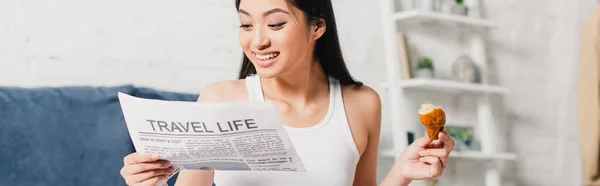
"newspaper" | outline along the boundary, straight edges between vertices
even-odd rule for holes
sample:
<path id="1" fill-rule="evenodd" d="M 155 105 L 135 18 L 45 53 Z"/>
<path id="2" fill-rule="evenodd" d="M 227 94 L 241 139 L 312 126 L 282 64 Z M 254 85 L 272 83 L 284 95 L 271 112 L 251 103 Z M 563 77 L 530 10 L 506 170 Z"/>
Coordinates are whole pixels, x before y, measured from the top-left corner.
<path id="1" fill-rule="evenodd" d="M 284 129 L 273 104 L 269 102 L 197 102 L 167 101 L 139 98 L 119 92 L 118 95 L 122 110 L 132 141 L 137 152 L 160 154 L 161 159 L 170 161 L 175 170 L 174 175 L 181 169 L 204 170 L 279 171 L 306 172 L 303 164 Z M 160 185 L 165 184 L 165 180 Z"/>

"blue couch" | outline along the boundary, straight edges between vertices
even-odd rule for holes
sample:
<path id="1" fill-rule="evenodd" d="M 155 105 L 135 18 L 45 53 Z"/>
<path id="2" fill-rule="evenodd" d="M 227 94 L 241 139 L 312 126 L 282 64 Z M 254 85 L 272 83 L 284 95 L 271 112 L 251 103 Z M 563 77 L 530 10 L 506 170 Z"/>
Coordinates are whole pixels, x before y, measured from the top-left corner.
<path id="1" fill-rule="evenodd" d="M 111 87 L 94 87 L 86 86 L 31 88 L 7 87 L 0 87 L 0 185 L 23 186 L 117 186 L 125 184 L 119 173 L 123 163 L 122 159 L 126 155 L 134 151 L 121 111 L 116 92 L 123 92 L 134 96 L 153 99 L 187 101 L 196 101 L 199 95 L 169 92 L 137 87 L 129 85 Z M 168 181 L 172 186 L 176 177 Z"/>

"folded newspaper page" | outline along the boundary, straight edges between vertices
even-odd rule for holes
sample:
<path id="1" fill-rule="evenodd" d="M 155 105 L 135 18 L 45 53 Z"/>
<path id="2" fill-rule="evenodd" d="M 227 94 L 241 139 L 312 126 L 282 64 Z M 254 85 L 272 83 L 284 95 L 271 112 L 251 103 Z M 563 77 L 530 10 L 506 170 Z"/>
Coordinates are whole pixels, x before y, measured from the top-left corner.
<path id="1" fill-rule="evenodd" d="M 288 171 L 305 172 L 304 167 L 285 131 L 273 104 L 269 102 L 197 102 L 167 101 L 139 98 L 119 92 L 118 95 L 122 110 L 132 141 L 137 152 L 160 154 L 161 159 L 168 160 L 176 169 L 175 173 L 181 169 L 204 170 L 210 169 L 217 170 L 264 171 Z"/>

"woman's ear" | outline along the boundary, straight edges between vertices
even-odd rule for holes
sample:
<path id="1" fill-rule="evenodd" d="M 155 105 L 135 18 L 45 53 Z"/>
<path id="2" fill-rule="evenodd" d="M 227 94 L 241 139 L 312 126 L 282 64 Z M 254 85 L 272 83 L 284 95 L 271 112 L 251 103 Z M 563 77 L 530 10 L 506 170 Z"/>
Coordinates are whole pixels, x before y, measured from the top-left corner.
<path id="1" fill-rule="evenodd" d="M 317 40 L 324 35 L 324 34 L 326 30 L 326 23 L 324 19 L 318 19 L 315 24 L 312 25 L 312 30 L 311 30 L 313 38 L 311 39 L 316 40 Z"/>

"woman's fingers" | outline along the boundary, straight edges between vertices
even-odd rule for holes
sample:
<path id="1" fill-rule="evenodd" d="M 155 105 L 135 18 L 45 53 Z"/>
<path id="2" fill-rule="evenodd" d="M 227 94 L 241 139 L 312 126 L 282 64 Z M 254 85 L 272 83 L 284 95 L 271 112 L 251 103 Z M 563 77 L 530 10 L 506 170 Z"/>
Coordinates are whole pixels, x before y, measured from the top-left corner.
<path id="1" fill-rule="evenodd" d="M 451 152 L 455 144 L 455 143 L 454 139 L 450 138 L 448 138 L 448 139 L 444 141 L 444 147 L 443 147 L 446 151 Z"/>
<path id="2" fill-rule="evenodd" d="M 173 167 L 168 167 L 170 168 L 162 169 L 155 169 L 142 172 L 128 177 L 129 180 L 126 182 L 131 183 L 140 183 L 150 179 L 154 177 L 164 176 L 168 176 L 174 169 Z"/>
<path id="3" fill-rule="evenodd" d="M 446 131 L 446 128 L 444 128 L 443 131 L 438 134 L 439 139 L 437 140 L 432 141 L 426 148 L 443 148 L 449 150 L 447 151 L 451 151 L 453 149 L 454 145 L 454 140 L 450 137 Z"/>
<path id="4" fill-rule="evenodd" d="M 143 153 L 134 153 L 127 155 L 124 159 L 124 163 L 125 165 L 130 164 L 142 163 L 147 162 L 153 162 L 159 159 L 160 157 L 161 156 L 157 154 Z"/>
<path id="5" fill-rule="evenodd" d="M 444 141 L 442 141 L 438 139 L 438 140 L 433 141 L 432 143 L 427 146 L 427 148 L 443 148 L 444 146 Z"/>
<path id="6" fill-rule="evenodd" d="M 440 141 L 445 141 L 449 138 L 450 138 L 445 127 L 444 127 L 442 131 L 438 133 L 438 137 Z"/>
<path id="7" fill-rule="evenodd" d="M 432 140 L 429 137 L 425 136 L 426 137 L 422 137 L 415 140 L 411 145 L 412 146 L 423 148 L 424 148 L 431 144 Z"/>
<path id="8" fill-rule="evenodd" d="M 433 156 L 443 158 L 448 156 L 448 151 L 444 149 L 426 149 L 421 151 L 418 153 L 422 156 Z"/>
<path id="9" fill-rule="evenodd" d="M 440 148 L 444 147 L 445 142 L 449 139 L 451 139 L 446 131 L 446 128 L 445 128 L 440 132 L 438 134 L 438 139 L 433 141 L 432 142 L 430 145 L 427 146 L 430 148 Z"/>
<path id="10" fill-rule="evenodd" d="M 427 157 L 431 156 L 432 157 L 436 157 L 442 162 L 441 166 L 444 167 L 446 167 L 448 158 L 450 152 L 445 149 L 427 149 L 419 152 L 420 155 L 423 156 Z"/>
<path id="11" fill-rule="evenodd" d="M 169 167 L 170 165 L 169 161 L 164 160 L 160 160 L 158 161 L 147 163 L 139 163 L 131 165 L 126 166 L 122 171 L 123 176 L 124 175 L 131 175 L 155 169 L 165 169 Z"/>
<path id="12" fill-rule="evenodd" d="M 425 157 L 421 157 L 420 160 L 422 162 L 430 164 L 431 166 L 429 170 L 429 173 L 431 177 L 437 177 L 441 175 L 443 171 L 442 163 L 439 157 L 427 156 Z"/>
<path id="13" fill-rule="evenodd" d="M 174 168 L 170 167 L 170 162 L 166 160 L 159 160 L 161 155 L 149 153 L 133 153 L 128 155 L 123 159 L 124 165 L 120 172 L 125 181 L 128 185 L 137 185 L 135 186 L 144 185 L 153 186 L 159 181 L 168 177 L 168 175 L 174 171 Z"/>

